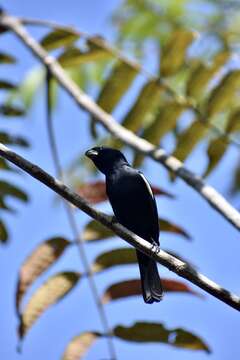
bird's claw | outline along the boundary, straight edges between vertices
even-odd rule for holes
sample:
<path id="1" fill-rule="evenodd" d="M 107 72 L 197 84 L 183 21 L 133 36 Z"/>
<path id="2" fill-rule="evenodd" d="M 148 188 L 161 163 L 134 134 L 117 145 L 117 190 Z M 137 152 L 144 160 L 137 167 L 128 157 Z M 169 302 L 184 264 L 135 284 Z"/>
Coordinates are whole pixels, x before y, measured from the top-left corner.
<path id="1" fill-rule="evenodd" d="M 156 254 L 158 254 L 160 252 L 160 248 L 157 243 L 154 242 L 152 245 L 151 250 Z"/>

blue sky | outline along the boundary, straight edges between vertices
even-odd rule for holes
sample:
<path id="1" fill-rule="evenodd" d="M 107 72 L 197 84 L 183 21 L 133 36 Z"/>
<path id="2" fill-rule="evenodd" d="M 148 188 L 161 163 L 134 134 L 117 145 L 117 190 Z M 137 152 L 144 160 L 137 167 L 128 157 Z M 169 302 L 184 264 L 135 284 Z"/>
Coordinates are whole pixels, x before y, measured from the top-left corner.
<path id="1" fill-rule="evenodd" d="M 64 300 L 46 312 L 30 331 L 24 342 L 22 356 L 16 352 L 17 339 L 16 335 L 17 319 L 14 307 L 14 298 L 17 275 L 20 265 L 37 244 L 53 236 L 62 235 L 71 238 L 71 233 L 62 205 L 56 204 L 54 193 L 25 174 L 11 180 L 26 189 L 31 196 L 31 202 L 28 206 L 10 201 L 19 210 L 17 216 L 6 216 L 11 233 L 11 243 L 5 247 L 0 248 L 0 274 L 1 286 L 0 307 L 1 311 L 0 332 L 2 336 L 0 351 L 0 359 L 48 359 L 55 360 L 59 359 L 68 341 L 74 336 L 85 330 L 97 330 L 101 329 L 97 312 L 86 282 L 82 281 Z M 213 350 L 211 356 L 201 352 L 174 349 L 160 344 L 133 344 L 115 340 L 118 359 L 148 359 L 151 353 L 151 359 L 167 358 L 173 360 L 206 360 L 222 360 L 239 357 L 239 316 L 237 312 L 209 295 L 204 294 L 204 299 L 183 295 L 166 295 L 162 303 L 151 306 L 145 305 L 140 297 L 108 304 L 106 310 L 111 325 L 123 324 L 127 326 L 136 321 L 147 321 L 162 322 L 169 328 L 182 327 L 204 338 Z M 161 238 L 162 246 L 177 252 L 192 261 L 202 273 L 226 288 L 240 294 L 240 284 L 236 275 L 240 271 L 239 256 L 240 248 L 239 233 L 218 214 L 212 209 L 191 189 L 179 180 L 174 184 L 169 184 L 167 171 L 148 159 L 144 171 L 151 182 L 176 194 L 177 199 L 173 201 L 162 197 L 158 199 L 159 214 L 184 226 L 193 237 L 193 243 L 188 242 L 177 236 L 163 234 Z M 80 29 L 93 34 L 101 34 L 112 40 L 114 36 L 113 29 L 107 19 L 120 2 L 119 0 L 103 1 L 92 0 L 87 2 L 68 0 L 68 2 L 50 1 L 33 2 L 29 0 L 16 1 L 4 0 L 1 4 L 12 14 L 53 20 L 67 24 L 73 24 Z M 87 133 L 88 118 L 85 113 L 79 111 L 68 96 L 63 96 L 54 115 L 54 123 L 63 165 L 68 164 L 76 154 L 82 153 L 93 144 Z M 3 120 L 1 126 L 15 134 L 24 134 L 32 144 L 32 148 L 28 150 L 17 149 L 20 153 L 54 175 L 46 130 L 44 112 L 44 97 L 39 95 L 38 101 L 24 120 Z M 0 39 L 0 47 L 20 58 L 18 65 L 0 68 L 2 78 L 10 77 L 17 82 L 22 79 L 26 70 L 36 62 L 28 51 L 9 34 Z M 231 149 L 220 168 L 207 180 L 221 192 L 226 191 L 229 181 L 228 176 L 238 155 L 236 149 Z M 97 277 L 99 294 L 110 284 L 118 280 L 138 277 L 138 267 L 131 266 L 113 269 Z M 34 284 L 33 290 L 52 274 L 64 270 L 82 271 L 82 267 L 76 249 L 72 248 L 65 255 L 54 267 Z M 187 162 L 188 167 L 200 174 L 207 161 L 202 154 L 205 146 L 201 145 Z M 123 245 L 122 240 L 87 246 L 89 260 L 93 260 L 97 254 L 109 249 Z M 90 360 L 107 358 L 107 351 L 105 341 L 101 339 L 90 351 L 86 358 Z M 78 212 L 77 217 L 80 231 L 85 222 L 89 220 L 86 215 Z M 160 273 L 165 277 L 177 278 L 165 268 L 159 267 Z M 105 204 L 100 208 L 110 211 L 109 205 Z M 39 35 L 39 30 L 33 29 L 32 34 Z"/>

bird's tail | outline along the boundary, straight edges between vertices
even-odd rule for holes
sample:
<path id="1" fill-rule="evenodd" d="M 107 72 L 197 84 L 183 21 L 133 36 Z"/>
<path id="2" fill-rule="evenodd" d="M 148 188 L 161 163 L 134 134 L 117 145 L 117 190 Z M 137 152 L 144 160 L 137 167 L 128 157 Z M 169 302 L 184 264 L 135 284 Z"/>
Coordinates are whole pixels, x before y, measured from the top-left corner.
<path id="1" fill-rule="evenodd" d="M 163 296 L 163 291 L 161 281 L 159 276 L 156 262 L 152 259 L 138 251 L 137 250 L 137 255 L 139 266 L 140 272 L 143 298 L 145 302 L 150 304 L 154 302 L 160 302 Z"/>

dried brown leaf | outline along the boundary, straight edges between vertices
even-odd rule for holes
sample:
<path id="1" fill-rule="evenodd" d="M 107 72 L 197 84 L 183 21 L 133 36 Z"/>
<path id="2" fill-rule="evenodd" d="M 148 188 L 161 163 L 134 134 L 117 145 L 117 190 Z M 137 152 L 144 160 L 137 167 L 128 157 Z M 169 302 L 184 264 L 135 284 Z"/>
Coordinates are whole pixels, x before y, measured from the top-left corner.
<path id="1" fill-rule="evenodd" d="M 56 303 L 69 293 L 72 289 L 77 283 L 80 277 L 80 274 L 75 272 L 64 272 L 56 274 L 49 279 L 39 288 L 37 290 L 30 299 L 20 318 L 20 322 L 18 332 L 21 339 L 25 336 L 27 332 L 47 308 Z"/>
<path id="2" fill-rule="evenodd" d="M 100 333 L 96 332 L 84 332 L 79 335 L 74 337 L 70 342 L 65 350 L 64 354 L 63 355 L 62 360 L 78 360 L 83 359 L 83 358 L 89 349 L 93 344 L 101 335 Z"/>
<path id="3" fill-rule="evenodd" d="M 21 267 L 18 280 L 16 295 L 16 309 L 19 314 L 20 310 L 20 304 L 23 297 L 27 290 L 35 280 L 38 277 L 52 265 L 57 261 L 57 260 L 63 253 L 66 248 L 70 243 L 69 241 L 65 239 L 60 237 L 56 237 L 48 240 L 40 244 L 25 261 Z"/>

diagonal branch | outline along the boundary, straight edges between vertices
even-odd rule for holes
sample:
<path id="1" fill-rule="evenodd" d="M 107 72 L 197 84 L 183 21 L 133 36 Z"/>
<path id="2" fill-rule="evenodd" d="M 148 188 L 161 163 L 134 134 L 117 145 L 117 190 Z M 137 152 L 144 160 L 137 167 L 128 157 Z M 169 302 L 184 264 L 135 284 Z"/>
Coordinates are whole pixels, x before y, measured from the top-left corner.
<path id="1" fill-rule="evenodd" d="M 0 18 L 0 24 L 11 30 L 32 52 L 47 68 L 51 74 L 81 108 L 91 113 L 98 122 L 103 125 L 106 130 L 129 146 L 160 163 L 166 168 L 182 179 L 186 183 L 194 189 L 217 211 L 229 222 L 237 229 L 240 230 L 240 213 L 220 194 L 212 187 L 206 184 L 203 179 L 189 170 L 176 158 L 167 154 L 164 149 L 158 148 L 147 141 L 139 137 L 116 122 L 114 118 L 103 110 L 68 77 L 62 68 L 55 59 L 46 52 L 43 48 L 25 29 L 17 18 L 9 16 L 3 13 Z"/>
<path id="2" fill-rule="evenodd" d="M 112 221 L 111 217 L 91 207 L 86 200 L 74 192 L 60 181 L 50 175 L 42 169 L 34 164 L 28 161 L 5 146 L 0 143 L 0 156 L 8 160 L 44 184 L 62 197 L 105 226 L 109 228 L 117 235 L 125 240 L 131 245 L 145 254 L 151 257 L 164 266 L 178 275 L 188 280 L 210 294 L 237 310 L 240 311 L 240 298 L 212 281 L 205 276 L 194 270 L 182 261 L 162 250 L 158 253 L 154 252 L 150 243 L 131 232 L 118 223 Z"/>

